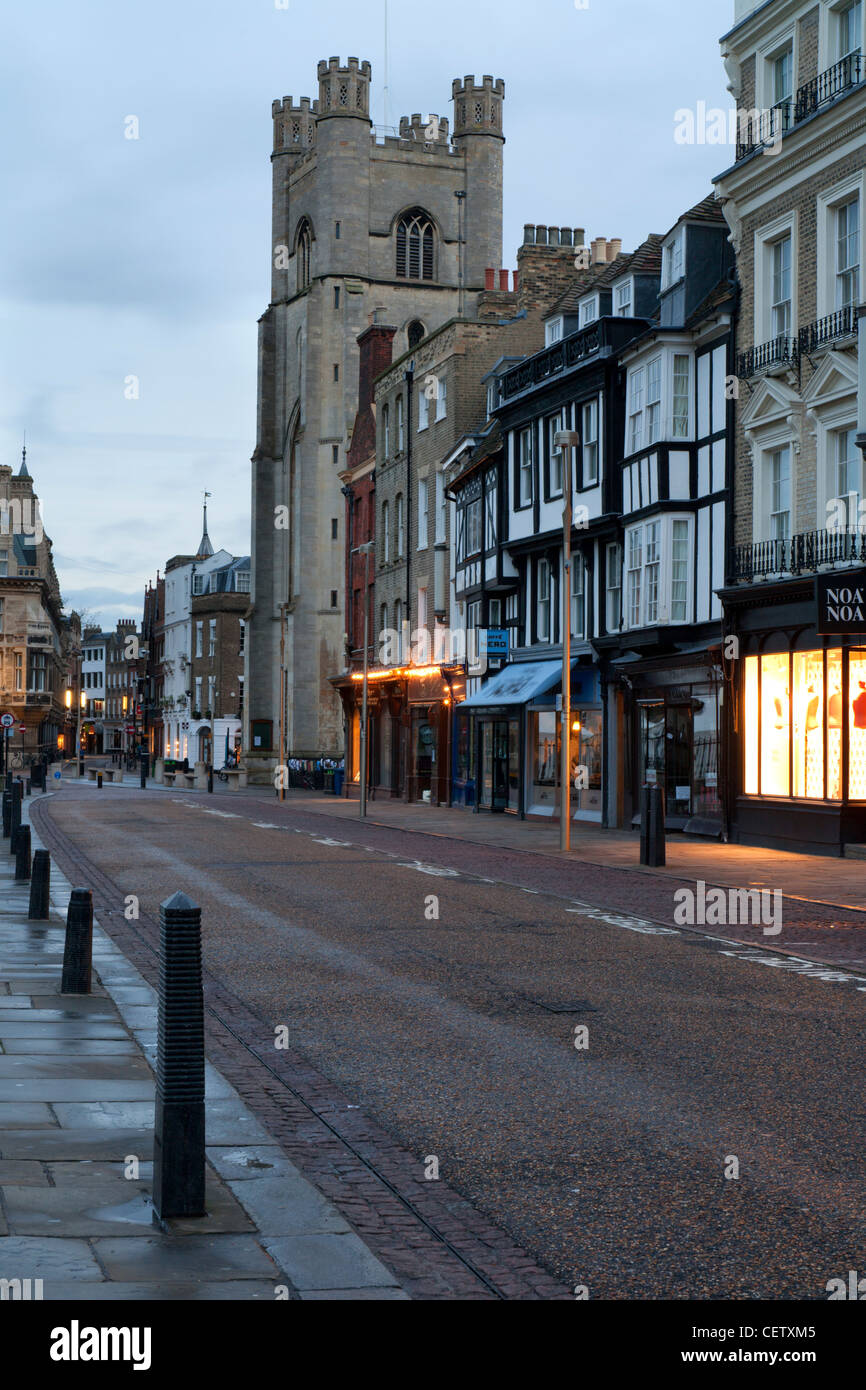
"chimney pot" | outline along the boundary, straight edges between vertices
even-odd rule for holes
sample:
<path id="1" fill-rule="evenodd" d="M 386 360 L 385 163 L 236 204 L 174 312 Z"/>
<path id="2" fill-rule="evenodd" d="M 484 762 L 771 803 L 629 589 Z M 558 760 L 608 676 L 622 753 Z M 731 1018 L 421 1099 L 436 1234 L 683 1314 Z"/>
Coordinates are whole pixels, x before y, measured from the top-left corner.
<path id="1" fill-rule="evenodd" d="M 524 229 L 524 245 L 530 245 L 535 243 L 535 224 L 525 224 Z"/>
<path id="2" fill-rule="evenodd" d="M 499 274 L 499 287 L 501 291 L 508 292 L 509 288 L 509 271 L 506 269 L 500 269 Z"/>
<path id="3" fill-rule="evenodd" d="M 495 288 L 495 268 L 487 268 L 485 271 L 485 291 L 493 291 Z"/>

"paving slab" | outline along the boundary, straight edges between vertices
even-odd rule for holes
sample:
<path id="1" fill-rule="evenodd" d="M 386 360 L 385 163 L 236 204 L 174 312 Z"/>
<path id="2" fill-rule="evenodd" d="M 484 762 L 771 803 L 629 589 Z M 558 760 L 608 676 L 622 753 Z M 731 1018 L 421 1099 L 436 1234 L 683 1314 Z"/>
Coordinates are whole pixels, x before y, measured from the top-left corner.
<path id="1" fill-rule="evenodd" d="M 69 1056 L 71 1050 L 67 1040 L 52 1038 L 38 1038 L 12 1039 L 5 1037 L 0 1044 L 3 1053 L 9 1055 L 47 1056 L 54 1055 Z M 74 1055 L 77 1059 L 86 1056 L 101 1057 L 138 1056 L 138 1050 L 132 1040 L 126 1037 L 122 1040 L 75 1039 Z"/>
<path id="2" fill-rule="evenodd" d="M 63 1101 L 70 1103 L 85 1101 L 89 1103 L 118 1102 L 136 1102 L 152 1100 L 156 1086 L 152 1079 L 131 1079 L 67 1078 L 15 1080 L 0 1078 L 0 1105 L 18 1099 L 24 1092 L 34 1100 L 48 1102 Z"/>
<path id="3" fill-rule="evenodd" d="M 18 1100 L 0 1102 L 0 1145 L 5 1149 L 4 1131 L 29 1130 L 43 1126 L 57 1128 L 57 1122 L 47 1103 Z"/>
<path id="4" fill-rule="evenodd" d="M 120 1024 L 112 1024 L 101 1022 L 90 1022 L 85 1019 L 48 1022 L 26 1020 L 11 1020 L 0 1024 L 0 1043 L 8 1039 L 33 1039 L 38 1038 L 62 1040 L 79 1040 L 126 1041 L 127 1033 Z"/>
<path id="5" fill-rule="evenodd" d="M 89 1244 L 83 1240 L 58 1237 L 6 1236 L 0 1243 L 0 1278 L 42 1278 L 47 1286 L 53 1279 L 101 1281 L 104 1276 Z"/>
<path id="6" fill-rule="evenodd" d="M 24 1185 L 24 1184 L 43 1187 L 49 1186 L 49 1178 L 43 1164 L 35 1160 L 6 1160 L 0 1159 L 0 1187 L 7 1184 Z"/>
<path id="7" fill-rule="evenodd" d="M 0 1053 L 0 1080 L 13 1080 L 19 1077 L 50 1080 L 55 1078 L 73 1081 L 85 1081 L 89 1079 L 100 1081 L 121 1081 L 133 1079 L 152 1083 L 152 1073 L 144 1059 L 133 1054 L 119 1057 L 103 1055 L 98 1056 L 40 1055 Z"/>
<path id="8" fill-rule="evenodd" d="M 184 1282 L 132 1283 L 113 1281 L 98 1283 L 69 1283 L 62 1281 L 51 1281 L 44 1287 L 44 1301 L 90 1302 L 95 1301 L 127 1302 L 158 1301 L 179 1302 L 202 1301 L 252 1301 L 273 1302 L 275 1298 L 275 1282 L 249 1279 L 214 1282 Z"/>
<path id="9" fill-rule="evenodd" d="M 281 1271 L 253 1236 L 243 1235 L 190 1236 L 165 1236 L 112 1238 L 98 1239 L 93 1242 L 93 1248 L 108 1277 L 122 1282 L 161 1281 L 183 1277 L 209 1282 L 230 1279 L 273 1279 L 274 1285 L 282 1282 Z"/>
<path id="10" fill-rule="evenodd" d="M 141 1153 L 143 1136 L 141 1128 L 95 1128 L 89 1125 L 77 1129 L 65 1128 L 25 1129 L 3 1133 L 0 1128 L 0 1157 L 7 1159 L 38 1159 L 46 1161 L 88 1159 L 112 1159 L 121 1161 L 131 1154 Z"/>
<path id="11" fill-rule="evenodd" d="M 263 1243 L 299 1291 L 315 1289 L 358 1289 L 364 1287 L 382 1288 L 397 1285 L 394 1277 L 354 1233 L 285 1236 L 273 1239 L 268 1236 L 263 1238 Z"/>

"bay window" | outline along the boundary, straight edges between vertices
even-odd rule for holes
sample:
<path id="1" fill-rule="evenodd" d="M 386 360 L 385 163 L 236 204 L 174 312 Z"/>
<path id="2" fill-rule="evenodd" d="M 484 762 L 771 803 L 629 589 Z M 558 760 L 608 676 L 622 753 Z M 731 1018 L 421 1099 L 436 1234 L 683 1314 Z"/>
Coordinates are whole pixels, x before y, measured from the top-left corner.
<path id="1" fill-rule="evenodd" d="M 689 525 L 686 519 L 675 519 L 672 524 L 671 569 L 671 622 L 685 622 L 688 615 L 688 574 L 689 552 Z"/>
<path id="2" fill-rule="evenodd" d="M 622 620 L 622 584 L 621 569 L 622 559 L 621 548 L 618 543 L 609 543 L 606 548 L 606 627 L 608 632 L 615 632 L 620 629 Z"/>
<path id="3" fill-rule="evenodd" d="M 650 361 L 647 368 L 647 443 L 652 444 L 658 441 L 661 434 L 662 360 L 660 356 Z"/>
<path id="4" fill-rule="evenodd" d="M 545 558 L 537 561 L 536 572 L 536 639 L 540 642 L 551 642 L 551 571 L 549 563 Z"/>
<path id="5" fill-rule="evenodd" d="M 583 556 L 579 554 L 573 554 L 571 559 L 570 584 L 570 632 L 572 637 L 582 640 L 586 637 L 585 624 L 584 563 Z"/>
<path id="6" fill-rule="evenodd" d="M 645 390 L 646 372 L 644 367 L 638 367 L 631 372 L 629 379 L 629 405 L 628 450 L 632 454 L 641 448 L 643 440 L 643 417 Z"/>
<path id="7" fill-rule="evenodd" d="M 647 624 L 655 624 L 658 620 L 660 572 L 660 521 L 656 521 L 646 524 L 645 583 L 645 620 Z"/>
<path id="8" fill-rule="evenodd" d="M 518 503 L 521 507 L 531 505 L 533 498 L 533 465 L 532 428 L 527 428 L 520 431 L 518 438 Z"/>
<path id="9" fill-rule="evenodd" d="M 598 400 L 593 400 L 584 405 L 582 411 L 582 440 L 583 486 L 587 487 L 598 483 L 599 469 L 598 414 Z"/>
<path id="10" fill-rule="evenodd" d="M 627 594 L 627 603 L 628 623 L 630 627 L 638 627 L 641 621 L 642 540 L 643 528 L 638 526 L 628 533 Z"/>
<path id="11" fill-rule="evenodd" d="M 547 423 L 549 467 L 548 476 L 548 497 L 554 497 L 562 494 L 563 488 L 563 452 L 554 442 L 556 433 L 565 429 L 562 412 L 548 418 Z"/>
<path id="12" fill-rule="evenodd" d="M 690 377 L 690 357 L 685 354 L 674 354 L 673 363 L 673 384 L 672 435 L 673 439 L 684 439 L 689 437 L 689 399 Z"/>

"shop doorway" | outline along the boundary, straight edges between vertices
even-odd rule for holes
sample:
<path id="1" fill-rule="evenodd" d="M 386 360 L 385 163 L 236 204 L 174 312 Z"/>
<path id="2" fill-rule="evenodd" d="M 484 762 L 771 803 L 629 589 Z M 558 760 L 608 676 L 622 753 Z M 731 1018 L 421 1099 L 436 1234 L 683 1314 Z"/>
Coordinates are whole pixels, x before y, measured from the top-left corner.
<path id="1" fill-rule="evenodd" d="M 666 820 L 687 819 L 692 815 L 693 718 L 691 705 L 683 704 L 643 704 L 640 710 L 640 728 L 639 785 L 661 786 L 664 792 Z"/>
<path id="2" fill-rule="evenodd" d="M 427 708 L 412 709 L 411 743 L 412 751 L 412 783 L 410 800 L 428 803 L 432 801 L 433 780 L 436 774 L 437 756 L 437 724 L 431 720 Z"/>
<path id="3" fill-rule="evenodd" d="M 483 720 L 479 722 L 479 752 L 480 758 L 479 807 L 488 811 L 517 813 L 519 809 L 519 720 L 515 719 Z"/>

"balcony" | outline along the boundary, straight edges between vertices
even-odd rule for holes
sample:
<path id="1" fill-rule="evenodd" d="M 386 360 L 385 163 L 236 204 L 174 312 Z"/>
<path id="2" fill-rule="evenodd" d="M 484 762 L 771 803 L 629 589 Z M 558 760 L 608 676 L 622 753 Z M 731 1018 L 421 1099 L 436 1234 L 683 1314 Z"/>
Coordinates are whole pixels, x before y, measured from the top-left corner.
<path id="1" fill-rule="evenodd" d="M 500 404 L 581 365 L 585 361 L 597 355 L 605 356 L 617 350 L 649 324 L 645 321 L 621 318 L 603 318 L 525 360 L 501 378 Z"/>
<path id="2" fill-rule="evenodd" d="M 737 364 L 737 375 L 742 379 L 746 379 L 772 367 L 796 363 L 798 352 L 797 340 L 785 335 L 780 335 L 767 342 L 753 347 L 746 352 L 738 355 Z"/>
<path id="3" fill-rule="evenodd" d="M 799 337 L 799 350 L 801 354 L 808 354 L 841 339 L 856 336 L 858 330 L 856 305 L 849 305 L 830 314 L 801 330 Z"/>
<path id="4" fill-rule="evenodd" d="M 866 79 L 866 62 L 859 51 L 846 56 L 799 88 L 794 101 L 786 100 L 766 110 L 749 113 L 753 118 L 742 123 L 736 147 L 736 159 L 737 163 L 776 141 L 809 117 L 848 94 Z"/>
<path id="5" fill-rule="evenodd" d="M 848 55 L 800 88 L 797 94 L 795 108 L 795 122 L 800 122 L 823 107 L 830 104 L 859 84 L 863 76 L 864 67 L 862 53 L 856 52 Z"/>
<path id="6" fill-rule="evenodd" d="M 794 577 L 804 574 L 814 574 L 827 567 L 866 565 L 866 535 L 855 529 L 841 530 L 818 530 L 799 534 L 790 538 L 762 541 L 737 547 L 734 552 L 733 581 L 747 583 L 759 579 Z"/>
<path id="7" fill-rule="evenodd" d="M 774 143 L 790 129 L 792 124 L 792 104 L 790 100 L 785 100 L 766 110 L 753 112 L 753 118 L 741 124 L 736 149 L 736 162 L 745 159 L 756 151 Z"/>

